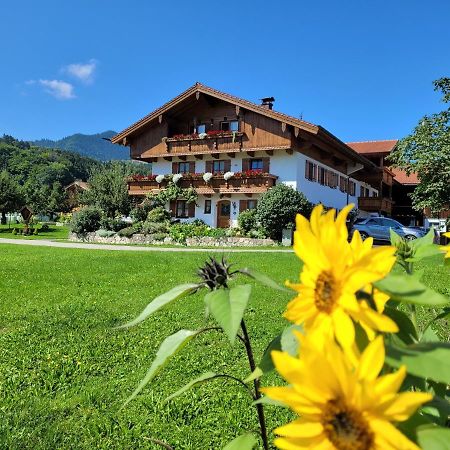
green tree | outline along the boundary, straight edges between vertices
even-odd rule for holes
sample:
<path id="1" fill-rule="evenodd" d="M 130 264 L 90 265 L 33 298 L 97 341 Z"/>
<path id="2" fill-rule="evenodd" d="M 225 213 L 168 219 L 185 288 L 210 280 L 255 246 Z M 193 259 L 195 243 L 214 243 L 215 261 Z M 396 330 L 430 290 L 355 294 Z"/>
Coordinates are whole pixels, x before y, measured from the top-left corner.
<path id="1" fill-rule="evenodd" d="M 17 211 L 23 204 L 23 196 L 20 187 L 19 183 L 5 170 L 0 173 L 0 204 L 1 220 L 1 224 L 6 224 L 6 214 L 10 212 Z"/>
<path id="2" fill-rule="evenodd" d="M 410 135 L 400 141 L 396 149 L 389 157 L 394 166 L 403 169 L 409 174 L 415 172 L 418 176 L 420 183 L 415 189 L 411 196 L 414 209 L 419 210 L 429 208 L 435 213 L 443 209 L 448 209 L 450 202 L 450 107 L 438 113 L 423 117 Z M 450 78 L 442 78 L 433 82 L 435 91 L 441 92 L 443 96 L 442 101 L 450 105 Z"/>
<path id="3" fill-rule="evenodd" d="M 126 177 L 128 173 L 124 166 L 118 163 L 110 163 L 95 171 L 89 180 L 90 189 L 80 194 L 80 202 L 87 205 L 94 206 L 101 209 L 107 217 L 114 217 L 118 214 L 128 214 L 130 210 L 130 202 L 127 187 Z"/>
<path id="4" fill-rule="evenodd" d="M 308 217 L 311 211 L 312 204 L 306 198 L 303 193 L 299 192 L 291 187 L 284 184 L 278 184 L 265 193 L 258 202 L 256 216 L 261 225 L 272 239 L 281 240 L 282 229 L 294 224 L 295 220 L 296 214 L 300 213 Z"/>
<path id="5" fill-rule="evenodd" d="M 54 213 L 66 211 L 67 207 L 67 199 L 66 194 L 60 182 L 54 182 L 51 188 L 47 188 L 49 194 L 47 198 L 46 212 L 52 220 Z"/>

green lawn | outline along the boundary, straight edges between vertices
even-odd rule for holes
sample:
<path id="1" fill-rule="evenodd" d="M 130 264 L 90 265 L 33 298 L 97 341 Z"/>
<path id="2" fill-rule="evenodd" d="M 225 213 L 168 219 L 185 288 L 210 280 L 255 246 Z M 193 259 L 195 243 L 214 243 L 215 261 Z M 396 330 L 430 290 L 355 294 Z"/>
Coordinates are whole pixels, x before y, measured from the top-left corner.
<path id="1" fill-rule="evenodd" d="M 44 239 L 59 240 L 68 238 L 69 231 L 69 227 L 65 226 L 50 225 L 47 231 L 41 231 L 42 224 L 38 224 L 38 235 L 24 236 L 20 234 L 14 235 L 12 232 L 14 228 L 19 229 L 23 229 L 23 224 L 12 224 L 10 225 L 0 225 L 0 238 L 21 239 L 27 239 L 31 240 L 38 239 Z M 33 230 L 37 226 L 32 225 Z"/>
<path id="2" fill-rule="evenodd" d="M 256 414 L 246 393 L 240 387 L 218 380 L 190 391 L 178 399 L 165 404 L 163 399 L 193 378 L 208 370 L 244 376 L 248 374 L 244 361 L 244 352 L 239 344 L 231 349 L 225 337 L 218 335 L 204 335 L 187 346 L 137 399 L 120 411 L 120 406 L 144 375 L 162 339 L 181 328 L 195 329 L 205 324 L 201 294 L 188 297 L 157 313 L 138 327 L 127 331 L 117 331 L 112 328 L 136 315 L 153 297 L 174 285 L 195 279 L 196 270 L 209 253 L 166 253 L 116 252 L 0 245 L 0 448 L 19 449 L 75 448 L 79 449 L 160 448 L 150 443 L 145 437 L 155 437 L 168 442 L 177 449 L 220 449 L 225 443 L 244 431 L 256 428 Z M 290 296 L 255 285 L 246 320 L 257 354 L 261 353 L 270 339 L 286 325 L 280 316 Z M 265 272 L 278 281 L 297 278 L 300 265 L 294 254 L 240 254 L 230 254 L 229 260 L 239 267 L 250 266 Z M 448 269 L 438 265 L 438 258 L 423 264 L 425 283 L 450 296 Z M 289 419 L 289 411 L 269 406 L 266 411 L 269 430 Z M 435 324 L 439 333 L 447 332 L 448 323 Z M 273 375 L 262 381 L 267 384 L 277 381 Z M 420 317 L 424 323 L 432 312 L 428 312 Z"/>

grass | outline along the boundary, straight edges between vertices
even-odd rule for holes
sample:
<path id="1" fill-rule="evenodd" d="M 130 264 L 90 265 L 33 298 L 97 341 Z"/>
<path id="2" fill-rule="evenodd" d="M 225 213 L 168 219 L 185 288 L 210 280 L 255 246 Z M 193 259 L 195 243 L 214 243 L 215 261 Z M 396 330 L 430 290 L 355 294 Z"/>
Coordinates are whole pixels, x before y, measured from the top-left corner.
<path id="1" fill-rule="evenodd" d="M 142 393 L 124 409 L 119 408 L 145 374 L 161 341 L 170 334 L 182 328 L 194 329 L 205 325 L 201 294 L 185 298 L 157 313 L 138 327 L 125 331 L 117 331 L 112 328 L 135 316 L 152 298 L 174 285 L 195 279 L 195 271 L 209 253 L 174 253 L 118 252 L 0 245 L 0 394 L 1 398 L 0 447 L 12 449 L 36 449 L 63 448 L 92 449 L 142 448 L 161 449 L 145 438 L 159 438 L 178 449 L 218 449 L 243 431 L 256 429 L 256 414 L 245 391 L 236 385 L 220 380 L 195 388 L 177 399 L 164 404 L 165 398 L 193 378 L 208 370 L 245 377 L 248 373 L 241 345 L 231 348 L 224 336 L 217 334 L 204 335 L 190 343 Z M 286 325 L 281 315 L 290 296 L 255 285 L 246 320 L 258 359 L 270 339 Z M 228 258 L 239 267 L 249 266 L 264 272 L 279 281 L 297 278 L 300 265 L 294 254 L 253 254 L 239 253 Z M 422 265 L 424 283 L 450 296 L 449 273 L 436 258 Z M 287 410 L 268 406 L 266 411 L 269 430 L 291 418 Z M 420 322 L 424 323 L 434 312 L 420 311 Z M 275 374 L 263 379 L 263 385 L 277 382 Z M 445 321 L 435 327 L 438 333 L 447 333 Z"/>
<path id="2" fill-rule="evenodd" d="M 0 238 L 15 239 L 25 239 L 30 240 L 43 239 L 60 240 L 64 240 L 68 239 L 69 227 L 65 226 L 60 226 L 50 225 L 48 230 L 45 231 L 41 230 L 42 224 L 38 224 L 38 235 L 24 236 L 20 234 L 14 235 L 12 232 L 14 228 L 18 230 L 24 228 L 23 224 L 13 224 L 9 225 L 0 225 Z M 33 230 L 36 225 L 32 225 Z"/>

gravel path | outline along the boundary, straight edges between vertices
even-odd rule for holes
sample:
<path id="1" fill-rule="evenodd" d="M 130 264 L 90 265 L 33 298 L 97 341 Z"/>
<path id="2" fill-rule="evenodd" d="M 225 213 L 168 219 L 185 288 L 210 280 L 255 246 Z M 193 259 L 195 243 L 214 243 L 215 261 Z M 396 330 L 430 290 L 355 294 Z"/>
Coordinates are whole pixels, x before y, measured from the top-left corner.
<path id="1" fill-rule="evenodd" d="M 259 249 L 256 247 L 246 249 L 240 248 L 200 248 L 178 247 L 135 246 L 103 244 L 99 244 L 75 242 L 61 242 L 49 240 L 6 239 L 0 238 L 0 244 L 5 244 L 26 245 L 47 247 L 72 248 L 94 250 L 130 251 L 170 252 L 215 252 L 240 253 L 244 252 L 249 253 L 289 253 L 293 251 L 290 249 L 281 249 L 277 248 L 271 249 Z"/>

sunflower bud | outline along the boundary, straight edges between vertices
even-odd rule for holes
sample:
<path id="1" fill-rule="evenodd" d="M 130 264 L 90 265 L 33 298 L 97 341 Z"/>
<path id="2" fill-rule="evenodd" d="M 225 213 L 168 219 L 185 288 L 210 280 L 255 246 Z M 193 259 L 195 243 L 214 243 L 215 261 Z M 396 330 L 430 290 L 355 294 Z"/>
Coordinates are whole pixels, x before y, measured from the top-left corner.
<path id="1" fill-rule="evenodd" d="M 228 288 L 227 281 L 232 278 L 233 273 L 229 271 L 231 267 L 223 257 L 221 262 L 217 261 L 214 257 L 210 257 L 210 262 L 207 261 L 203 267 L 199 268 L 198 274 L 208 288 L 212 290 L 217 289 L 221 287 Z"/>

